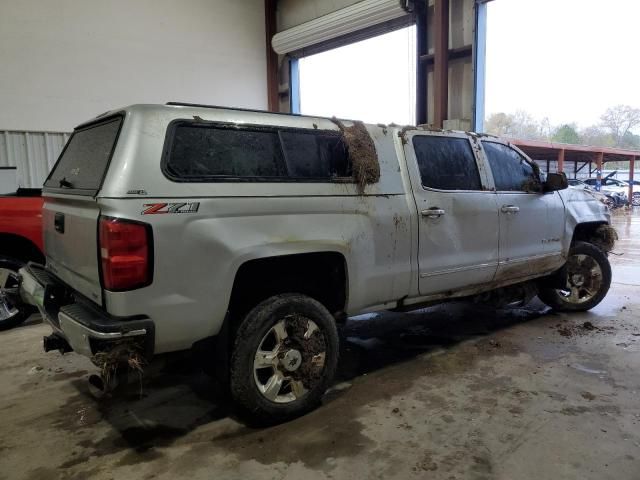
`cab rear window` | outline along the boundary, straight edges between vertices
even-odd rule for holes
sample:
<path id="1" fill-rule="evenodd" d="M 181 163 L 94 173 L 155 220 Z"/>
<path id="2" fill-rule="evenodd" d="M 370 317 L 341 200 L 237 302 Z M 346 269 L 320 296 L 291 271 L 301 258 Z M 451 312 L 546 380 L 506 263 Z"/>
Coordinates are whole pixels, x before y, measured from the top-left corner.
<path id="1" fill-rule="evenodd" d="M 163 170 L 170 179 L 177 181 L 211 182 L 222 181 L 268 181 L 272 182 L 291 181 L 330 181 L 334 179 L 350 177 L 351 173 L 347 150 L 340 132 L 224 124 L 207 124 L 179 121 L 169 127 L 163 162 Z"/>
<path id="2" fill-rule="evenodd" d="M 122 116 L 116 116 L 75 130 L 44 185 L 46 189 L 67 193 L 83 195 L 95 195 L 100 187 L 116 144 L 119 131 L 123 120 Z"/>

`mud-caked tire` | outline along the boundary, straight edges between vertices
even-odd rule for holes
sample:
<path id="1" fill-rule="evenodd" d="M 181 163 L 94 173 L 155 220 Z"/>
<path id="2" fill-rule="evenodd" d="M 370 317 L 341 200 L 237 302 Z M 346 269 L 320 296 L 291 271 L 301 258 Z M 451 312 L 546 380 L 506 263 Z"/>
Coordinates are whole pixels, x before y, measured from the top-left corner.
<path id="1" fill-rule="evenodd" d="M 246 315 L 235 332 L 230 362 L 230 389 L 231 397 L 243 416 L 253 423 L 264 425 L 280 423 L 300 416 L 317 407 L 334 377 L 339 357 L 339 338 L 334 318 L 321 303 L 305 295 L 293 293 L 275 295 L 260 303 Z"/>
<path id="2" fill-rule="evenodd" d="M 10 257 L 0 255 L 0 270 L 4 271 L 0 277 L 0 279 L 4 279 L 7 272 L 12 276 L 6 279 L 3 284 L 0 284 L 0 330 L 6 330 L 19 325 L 29 318 L 30 315 L 36 311 L 32 306 L 25 304 L 19 300 L 14 292 L 18 286 L 16 279 L 18 271 L 25 263 L 21 261 Z M 6 290 L 11 290 L 12 294 L 10 296 Z"/>
<path id="3" fill-rule="evenodd" d="M 577 241 L 571 247 L 566 265 L 562 268 L 562 278 L 554 278 L 555 285 L 547 286 L 543 281 L 538 294 L 540 300 L 555 310 L 561 312 L 577 312 L 590 310 L 600 303 L 606 295 L 610 287 L 612 276 L 611 267 L 605 252 L 595 245 L 585 242 Z"/>

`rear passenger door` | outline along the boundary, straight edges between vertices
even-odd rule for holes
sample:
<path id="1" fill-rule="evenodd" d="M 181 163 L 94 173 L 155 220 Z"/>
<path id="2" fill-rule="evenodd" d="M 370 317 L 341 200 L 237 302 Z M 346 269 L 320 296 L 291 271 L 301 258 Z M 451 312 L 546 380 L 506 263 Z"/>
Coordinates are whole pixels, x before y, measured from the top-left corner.
<path id="1" fill-rule="evenodd" d="M 560 266 L 562 262 L 560 255 L 564 228 L 564 206 L 558 192 L 542 193 L 542 185 L 540 175 L 526 157 L 510 146 L 496 141 L 483 140 L 482 144 L 484 153 L 491 170 L 496 191 L 499 212 L 500 242 L 499 266 L 496 276 L 497 281 L 516 279 L 552 270 Z"/>
<path id="2" fill-rule="evenodd" d="M 484 170 L 480 169 L 471 139 L 464 134 L 456 135 L 428 132 L 412 131 L 405 134 L 406 141 L 405 150 L 409 172 L 419 217 L 419 242 L 418 253 L 419 275 L 419 291 L 421 295 L 434 294 L 490 282 L 496 273 L 498 258 L 498 218 L 495 194 L 487 189 L 487 180 Z"/>

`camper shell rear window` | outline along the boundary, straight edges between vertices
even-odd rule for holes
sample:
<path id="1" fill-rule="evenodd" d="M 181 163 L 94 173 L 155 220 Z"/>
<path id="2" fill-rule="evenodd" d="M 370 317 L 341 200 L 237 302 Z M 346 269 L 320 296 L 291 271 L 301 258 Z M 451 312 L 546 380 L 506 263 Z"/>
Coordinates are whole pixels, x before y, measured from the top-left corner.
<path id="1" fill-rule="evenodd" d="M 242 125 L 226 123 L 179 120 L 171 123 L 168 129 L 163 156 L 162 167 L 164 174 L 173 181 L 188 182 L 254 181 L 273 182 L 301 181 L 314 182 L 352 181 L 351 168 L 346 145 L 341 132 L 337 131 L 251 125 Z"/>
<path id="2" fill-rule="evenodd" d="M 44 188 L 48 191 L 71 194 L 94 196 L 100 189 L 116 145 L 124 117 L 121 113 L 104 119 L 77 127 L 69 139 L 55 165 L 44 184 Z"/>

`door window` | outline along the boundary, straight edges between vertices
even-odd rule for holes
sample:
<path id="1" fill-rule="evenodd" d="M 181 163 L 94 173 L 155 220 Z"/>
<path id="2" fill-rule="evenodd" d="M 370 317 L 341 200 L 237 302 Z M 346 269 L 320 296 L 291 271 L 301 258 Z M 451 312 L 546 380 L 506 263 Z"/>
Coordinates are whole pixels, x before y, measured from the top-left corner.
<path id="1" fill-rule="evenodd" d="M 444 190 L 481 190 L 481 183 L 478 169 L 470 143 L 467 138 L 458 138 L 422 135 L 413 136 L 413 144 L 423 187 Z"/>
<path id="2" fill-rule="evenodd" d="M 515 150 L 505 145 L 499 143 L 483 141 L 483 147 L 491 169 L 492 170 L 496 191 L 512 191 L 535 192 L 541 191 L 541 184 L 539 178 L 532 165 L 525 157 Z"/>

